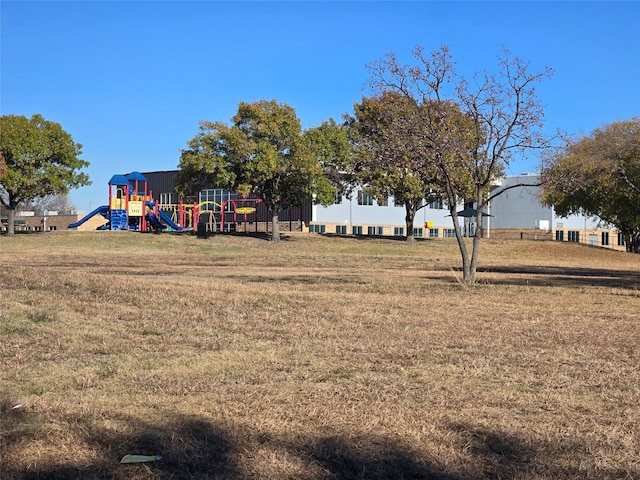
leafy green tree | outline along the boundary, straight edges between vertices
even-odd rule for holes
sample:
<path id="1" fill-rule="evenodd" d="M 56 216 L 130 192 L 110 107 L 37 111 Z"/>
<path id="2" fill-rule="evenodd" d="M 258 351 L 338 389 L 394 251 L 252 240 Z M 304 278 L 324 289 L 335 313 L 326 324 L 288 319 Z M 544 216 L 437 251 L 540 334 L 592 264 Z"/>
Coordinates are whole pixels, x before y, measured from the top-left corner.
<path id="1" fill-rule="evenodd" d="M 188 148 L 182 150 L 179 163 L 179 170 L 176 179 L 176 189 L 180 195 L 184 197 L 197 195 L 199 191 L 213 186 L 230 188 L 235 184 L 236 176 L 233 170 L 228 151 L 229 147 L 228 138 L 231 134 L 230 127 L 224 123 L 202 121 L 199 126 L 200 132 L 187 142 Z"/>
<path id="2" fill-rule="evenodd" d="M 442 191 L 448 204 L 455 229 L 460 231 L 457 207 L 464 202 L 473 201 L 477 208 L 476 222 L 478 227 L 470 252 L 463 238 L 456 236 L 462 259 L 463 280 L 469 284 L 475 283 L 476 269 L 482 235 L 482 212 L 492 198 L 489 194 L 492 182 L 501 175 L 517 153 L 522 154 L 547 147 L 550 140 L 542 135 L 543 109 L 535 93 L 535 85 L 552 74 L 551 69 L 546 68 L 539 72 L 531 72 L 528 64 L 517 58 L 512 58 L 506 49 L 500 61 L 497 75 L 484 72 L 475 75 L 473 81 L 457 78 L 452 58 L 446 46 L 426 57 L 420 45 L 414 51 L 415 64 L 403 66 L 392 53 L 368 66 L 371 74 L 370 84 L 374 92 L 378 94 L 389 91 L 398 93 L 423 108 L 420 124 L 410 117 L 404 118 L 407 146 L 413 146 L 415 159 L 435 166 L 439 171 Z"/>
<path id="3" fill-rule="evenodd" d="M 440 198 L 438 178 L 440 172 L 433 163 L 418 157 L 414 142 L 420 141 L 417 135 L 407 136 L 407 125 L 418 128 L 423 120 L 421 116 L 423 109 L 419 104 L 397 92 L 386 91 L 378 96 L 362 99 L 361 103 L 354 104 L 354 117 L 347 117 L 351 139 L 354 145 L 355 159 L 352 165 L 354 169 L 354 177 L 361 183 L 367 186 L 365 190 L 372 194 L 378 202 L 384 202 L 391 196 L 405 207 L 406 241 L 414 242 L 413 226 L 416 213 L 427 204 L 423 200 L 432 201 Z"/>
<path id="4" fill-rule="evenodd" d="M 592 134 L 573 141 L 569 141 L 561 152 L 551 158 L 543 171 L 543 188 L 542 199 L 545 204 L 553 206 L 557 214 L 564 216 L 579 213 L 596 216 L 603 221 L 616 227 L 624 237 L 627 251 L 640 253 L 640 118 L 636 117 L 626 121 L 615 122 L 595 130 Z"/>
<path id="5" fill-rule="evenodd" d="M 34 115 L 29 119 L 23 116 L 13 115 L 0 116 L 0 151 L 6 167 L 4 175 L 0 177 L 0 202 L 9 211 L 8 234 L 13 236 L 16 207 L 21 203 L 52 195 L 64 195 L 71 189 L 90 184 L 89 176 L 79 171 L 90 164 L 80 158 L 82 145 L 74 142 L 70 134 L 63 130 L 60 124 L 46 120 L 40 115 Z"/>
<path id="6" fill-rule="evenodd" d="M 234 189 L 241 195 L 246 196 L 252 193 L 262 199 L 271 215 L 272 229 L 271 241 L 280 241 L 279 217 L 282 210 L 294 206 L 300 206 L 305 200 L 314 197 L 318 203 L 329 204 L 333 202 L 335 193 L 303 136 L 300 122 L 293 108 L 275 101 L 262 100 L 254 103 L 241 102 L 230 126 L 221 122 L 201 122 L 200 133 L 189 142 L 189 149 L 182 152 L 180 162 L 181 173 L 178 179 L 180 191 L 185 192 L 211 184 Z"/>
<path id="7" fill-rule="evenodd" d="M 333 188 L 328 194 L 332 195 L 336 192 L 344 193 L 350 195 L 353 184 L 353 149 L 345 125 L 336 123 L 332 118 L 318 126 L 306 130 L 303 135 L 308 147 L 315 157 Z"/>

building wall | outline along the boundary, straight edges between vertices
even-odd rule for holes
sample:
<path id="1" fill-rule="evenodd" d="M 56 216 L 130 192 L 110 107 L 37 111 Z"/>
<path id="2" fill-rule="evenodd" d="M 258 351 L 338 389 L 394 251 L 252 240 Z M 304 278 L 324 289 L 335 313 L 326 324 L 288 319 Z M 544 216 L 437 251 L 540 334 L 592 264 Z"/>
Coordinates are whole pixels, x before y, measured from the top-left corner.
<path id="1" fill-rule="evenodd" d="M 534 185 L 541 181 L 538 175 L 520 175 L 507 177 L 494 187 L 494 192 L 519 184 L 531 185 L 508 189 L 493 200 L 487 211 L 491 216 L 484 219 L 483 224 L 486 234 L 494 238 L 521 238 L 525 239 L 573 241 L 623 250 L 624 246 L 619 245 L 617 232 L 600 223 L 597 219 L 576 215 L 565 218 L 557 216 L 552 208 L 544 206 L 539 199 L 540 187 Z M 388 205 L 378 205 L 374 200 L 372 205 L 359 205 L 357 191 L 350 200 L 344 196 L 340 202 L 328 207 L 313 206 L 310 231 L 317 232 L 351 234 L 355 231 L 363 235 L 372 234 L 395 235 L 406 235 L 405 231 L 400 232 L 405 226 L 405 209 L 394 205 L 393 198 L 389 199 Z M 433 209 L 429 205 L 418 211 L 414 220 L 414 230 L 418 236 L 429 237 L 449 237 L 454 233 L 452 220 L 447 209 Z M 466 236 L 475 234 L 475 219 L 460 218 L 462 234 Z"/>
<path id="2" fill-rule="evenodd" d="M 18 213 L 15 218 L 16 223 L 15 228 L 15 232 L 42 232 L 49 231 L 68 230 L 68 225 L 79 220 L 83 215 L 73 214 L 75 215 L 34 215 L 30 213 L 21 215 Z M 107 222 L 101 216 L 98 220 L 95 216 L 76 230 L 94 230 L 98 227 Z M 6 223 L 6 219 L 3 219 L 0 231 L 6 231 L 7 227 Z M 95 219 L 93 223 L 90 222 Z"/>
<path id="3" fill-rule="evenodd" d="M 340 202 L 327 207 L 314 204 L 312 212 L 312 222 L 319 223 L 341 225 L 374 225 L 394 227 L 404 227 L 406 212 L 404 206 L 394 206 L 394 199 L 390 198 L 387 205 L 380 205 L 374 200 L 372 205 L 358 205 L 358 196 L 355 192 L 351 199 L 343 195 Z M 435 226 L 452 227 L 452 220 L 447 209 L 434 209 L 427 205 L 418 211 L 414 219 L 414 227 L 424 227 L 426 222 L 432 222 Z"/>
<path id="4" fill-rule="evenodd" d="M 554 215 L 552 209 L 542 205 L 538 197 L 540 191 L 540 187 L 519 187 L 510 190 L 506 190 L 491 202 L 490 211 L 492 229 L 551 229 Z M 493 195 L 507 188 L 520 183 L 526 184 L 539 182 L 539 176 L 533 175 L 521 175 L 523 176 L 507 177 L 500 182 L 501 184 L 492 190 Z"/>
<path id="5" fill-rule="evenodd" d="M 491 216 L 491 227 L 498 229 L 548 229 L 552 230 L 557 228 L 574 229 L 578 228 L 595 230 L 600 227 L 598 220 L 580 215 L 573 215 L 566 218 L 558 217 L 555 213 L 553 208 L 544 206 L 540 200 L 541 186 L 524 186 L 507 190 L 492 201 L 490 210 Z M 521 184 L 535 184 L 540 182 L 540 176 L 531 174 L 505 177 L 492 191 L 493 194 L 514 185 Z"/>
<path id="6" fill-rule="evenodd" d="M 491 215 L 484 222 L 484 229 L 529 229 L 552 230 L 556 228 L 563 229 L 581 229 L 596 230 L 602 228 L 598 220 L 580 215 L 573 215 L 567 218 L 558 217 L 552 208 L 544 206 L 539 200 L 540 186 L 524 186 L 507 190 L 495 198 L 486 212 Z M 388 205 L 378 205 L 374 200 L 372 205 L 359 205 L 357 192 L 350 198 L 342 197 L 341 202 L 328 207 L 314 206 L 312 213 L 312 222 L 328 224 L 405 226 L 405 211 L 404 207 L 394 205 L 393 197 L 389 199 Z M 452 220 L 447 209 L 434 209 L 427 206 L 417 212 L 413 226 L 419 227 L 430 221 L 437 227 L 452 227 Z M 540 177 L 536 175 L 522 175 L 503 178 L 501 184 L 494 188 L 493 193 L 520 183 L 527 184 L 534 184 L 540 181 Z M 461 220 L 460 224 L 473 222 L 473 219 Z"/>
<path id="7" fill-rule="evenodd" d="M 153 196 L 156 200 L 159 200 L 161 194 L 169 194 L 167 193 L 175 194 L 175 183 L 178 170 L 172 170 L 168 171 L 147 172 L 141 174 L 147 179 L 147 189 L 152 192 Z"/>

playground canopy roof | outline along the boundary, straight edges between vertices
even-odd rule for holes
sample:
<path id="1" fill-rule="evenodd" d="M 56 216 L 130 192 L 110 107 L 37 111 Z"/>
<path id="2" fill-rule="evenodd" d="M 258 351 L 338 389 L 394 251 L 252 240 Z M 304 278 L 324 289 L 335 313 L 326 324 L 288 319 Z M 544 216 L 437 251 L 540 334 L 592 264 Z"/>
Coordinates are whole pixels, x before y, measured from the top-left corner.
<path id="1" fill-rule="evenodd" d="M 132 182 L 139 181 L 146 182 L 147 180 L 145 176 L 139 172 L 135 171 L 130 173 L 126 175 L 126 178 L 130 181 L 128 182 Z"/>
<path id="2" fill-rule="evenodd" d="M 115 175 L 109 180 L 108 184 L 111 185 L 128 185 L 129 181 L 127 177 L 123 175 Z"/>
<path id="3" fill-rule="evenodd" d="M 460 217 L 471 218 L 475 218 L 477 214 L 477 210 L 473 208 L 466 208 L 462 210 L 457 212 L 457 215 Z M 493 217 L 493 215 L 488 214 L 484 212 L 482 212 L 482 217 Z M 446 216 L 450 216 L 452 215 L 448 215 Z"/>

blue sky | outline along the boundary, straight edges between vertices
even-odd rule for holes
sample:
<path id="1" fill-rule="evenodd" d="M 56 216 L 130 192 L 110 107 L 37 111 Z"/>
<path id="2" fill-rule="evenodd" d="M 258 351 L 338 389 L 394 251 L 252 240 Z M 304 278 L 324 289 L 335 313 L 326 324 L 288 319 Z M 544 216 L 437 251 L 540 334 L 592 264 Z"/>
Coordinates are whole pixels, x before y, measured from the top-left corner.
<path id="1" fill-rule="evenodd" d="M 94 183 L 70 193 L 76 207 L 86 211 L 106 203 L 110 176 L 136 171 L 176 169 L 181 149 L 197 133 L 199 120 L 228 121 L 241 101 L 275 99 L 295 107 L 305 129 L 353 110 L 353 103 L 360 100 L 369 78 L 365 66 L 392 51 L 407 62 L 418 43 L 428 52 L 448 44 L 462 76 L 481 70 L 494 71 L 504 45 L 515 55 L 530 61 L 535 71 L 549 65 L 556 74 L 537 89 L 541 101 L 546 107 L 546 129 L 553 133 L 557 127 L 573 135 L 587 134 L 603 124 L 640 115 L 640 1 L 617 2 L 461 2 L 329 2 L 107 1 L 29 2 L 0 1 L 1 34 L 0 113 L 30 116 L 36 113 L 61 124 L 83 148 L 83 158 L 92 164 L 86 171 Z M 510 173 L 535 172 L 538 158 L 521 158 L 510 167 Z"/>

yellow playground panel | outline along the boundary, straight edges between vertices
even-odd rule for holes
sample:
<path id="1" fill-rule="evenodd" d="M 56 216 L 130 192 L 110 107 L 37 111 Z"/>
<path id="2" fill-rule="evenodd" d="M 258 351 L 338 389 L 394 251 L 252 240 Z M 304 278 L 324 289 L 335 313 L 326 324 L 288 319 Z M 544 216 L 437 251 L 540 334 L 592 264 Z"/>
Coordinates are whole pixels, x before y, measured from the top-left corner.
<path id="1" fill-rule="evenodd" d="M 119 198 L 113 197 L 111 200 L 110 209 L 115 210 L 122 210 L 126 209 L 126 204 L 127 202 L 125 198 Z"/>
<path id="2" fill-rule="evenodd" d="M 128 212 L 129 216 L 142 217 L 144 211 L 143 206 L 143 202 L 141 201 L 130 201 L 128 207 Z"/>

